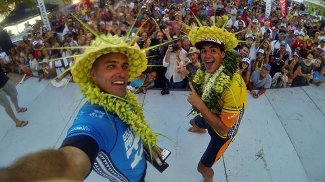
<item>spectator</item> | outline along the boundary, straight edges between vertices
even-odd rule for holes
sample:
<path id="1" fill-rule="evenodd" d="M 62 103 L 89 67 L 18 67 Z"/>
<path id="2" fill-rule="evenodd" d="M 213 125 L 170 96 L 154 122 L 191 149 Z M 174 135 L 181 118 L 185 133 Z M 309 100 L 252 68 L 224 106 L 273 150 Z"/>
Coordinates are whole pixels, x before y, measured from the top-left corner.
<path id="1" fill-rule="evenodd" d="M 250 80 L 248 84 L 248 89 L 255 99 L 259 97 L 266 92 L 266 89 L 270 88 L 272 83 L 272 79 L 269 73 L 271 69 L 271 66 L 268 64 L 264 64 L 262 70 L 258 70 L 254 71 L 251 75 Z M 260 91 L 255 91 L 258 90 Z"/>
<path id="2" fill-rule="evenodd" d="M 287 45 L 285 41 L 282 41 L 280 47 L 280 49 L 275 51 L 271 57 L 270 66 L 271 64 L 272 70 L 270 72 L 270 76 L 273 77 L 275 73 L 279 72 L 285 63 L 286 65 L 289 60 L 289 53 L 286 51 L 286 47 Z"/>
<path id="3" fill-rule="evenodd" d="M 285 39 L 286 43 L 290 46 L 290 44 L 292 41 L 292 39 L 293 41 L 295 36 L 294 35 L 294 31 L 293 30 L 289 30 Z M 294 49 L 291 50 L 294 51 Z"/>
<path id="4" fill-rule="evenodd" d="M 325 49 L 325 38 L 323 39 L 321 39 L 320 42 L 320 44 L 316 47 L 322 49 L 324 53 Z"/>
<path id="5" fill-rule="evenodd" d="M 43 58 L 41 66 L 42 70 L 44 73 L 44 78 L 48 79 L 52 79 L 56 77 L 56 70 L 54 61 L 51 61 L 51 57 L 49 53 L 49 50 L 45 49 L 43 49 L 42 52 L 42 56 Z"/>
<path id="6" fill-rule="evenodd" d="M 307 59 L 301 60 L 297 66 L 296 64 L 296 69 L 293 76 L 294 78 L 291 86 L 304 86 L 309 85 L 309 80 L 311 79 L 313 75 L 313 71 L 314 65 L 313 66 L 312 61 L 314 58 L 314 54 L 313 52 L 309 52 L 307 56 Z"/>
<path id="7" fill-rule="evenodd" d="M 158 88 L 162 88 L 165 84 L 165 77 L 164 75 L 166 71 L 166 69 L 167 68 L 163 67 L 163 61 L 164 55 L 166 51 L 167 47 L 165 45 L 161 45 L 161 46 L 153 48 L 148 51 L 148 65 L 154 65 L 153 69 L 154 68 L 155 68 L 157 73 L 157 77 L 155 81 L 155 87 Z M 164 43 L 164 34 L 162 31 L 158 31 L 151 40 L 151 46 L 159 45 Z"/>
<path id="8" fill-rule="evenodd" d="M 187 54 L 185 50 L 181 48 L 179 40 L 178 43 L 171 44 L 169 45 L 164 58 L 163 61 L 163 66 L 168 68 L 167 69 L 165 75 L 166 81 L 165 86 L 164 86 L 162 91 L 162 95 L 169 94 L 169 88 L 176 88 L 180 89 L 185 87 L 183 82 L 182 75 L 175 70 L 177 70 L 177 66 L 181 66 L 183 63 L 182 61 L 186 58 Z"/>
<path id="9" fill-rule="evenodd" d="M 293 20 L 295 19 L 290 19 L 292 20 L 289 20 L 289 23 L 287 29 L 288 27 L 288 31 L 291 31 L 293 34 L 295 32 L 297 24 L 297 21 Z"/>
<path id="10" fill-rule="evenodd" d="M 38 73 L 40 72 L 38 72 L 40 69 L 39 64 L 37 60 L 38 59 L 35 59 L 33 54 L 31 53 L 28 54 L 29 64 L 30 70 L 32 71 L 32 75 L 35 77 L 38 77 Z"/>
<path id="11" fill-rule="evenodd" d="M 151 39 L 149 37 L 147 32 L 142 32 L 141 35 L 140 39 L 137 41 L 137 43 L 140 47 L 141 48 L 146 48 L 150 46 L 151 44 Z"/>
<path id="12" fill-rule="evenodd" d="M 35 59 L 41 59 L 42 54 L 41 50 L 43 47 L 44 46 L 42 42 L 41 44 L 40 41 L 34 40 L 33 43 L 33 55 Z"/>
<path id="13" fill-rule="evenodd" d="M 187 85 L 189 81 L 191 82 L 196 72 L 200 67 L 201 66 L 201 62 L 199 57 L 200 53 L 195 47 L 190 47 L 188 54 L 187 53 L 188 58 L 184 60 L 184 62 L 182 66 L 178 66 L 177 68 L 177 72 L 181 74 L 183 79 L 187 82 L 183 84 Z"/>
<path id="14" fill-rule="evenodd" d="M 323 63 L 320 68 L 320 71 L 315 71 L 313 75 L 312 82 L 314 84 L 317 86 L 319 86 L 323 83 L 325 83 L 325 64 Z"/>
<path id="15" fill-rule="evenodd" d="M 273 77 L 272 79 L 272 83 L 271 88 L 285 88 L 287 87 L 288 77 L 287 75 L 289 71 L 289 67 L 288 65 L 284 65 L 281 69 L 281 72 L 276 72 Z"/>
<path id="16" fill-rule="evenodd" d="M 239 54 L 240 59 L 247 57 L 249 52 L 249 48 L 247 44 L 244 44 L 240 45 L 240 48 L 238 52 Z"/>
<path id="17" fill-rule="evenodd" d="M 157 74 L 156 70 L 152 69 L 148 69 L 145 74 L 143 73 L 132 81 L 131 82 L 129 85 L 130 87 L 131 85 L 131 89 L 130 89 L 132 92 L 137 94 L 142 92 L 142 93 L 146 94 L 147 90 L 148 90 L 154 87 Z"/>
<path id="18" fill-rule="evenodd" d="M 263 66 L 267 63 L 265 62 L 266 60 L 265 58 L 266 54 L 264 50 L 263 49 L 259 49 L 257 53 L 257 59 L 253 62 L 252 67 L 252 71 L 261 70 L 262 70 Z"/>
<path id="19" fill-rule="evenodd" d="M 239 31 L 245 28 L 246 28 L 246 24 L 245 21 L 242 20 L 242 16 L 238 16 L 236 21 L 235 21 L 233 25 L 235 28 L 237 33 L 237 29 Z"/>
<path id="20" fill-rule="evenodd" d="M 186 35 L 182 37 L 182 41 L 181 44 L 183 49 L 188 52 L 191 46 L 191 44 L 189 40 L 188 35 L 187 37 Z"/>
<path id="21" fill-rule="evenodd" d="M 231 10 L 230 8 L 230 13 L 233 24 L 232 26 L 233 26 L 236 20 L 237 12 L 238 12 L 236 6 L 233 4 L 230 5 Z"/>
<path id="22" fill-rule="evenodd" d="M 289 46 L 286 42 L 285 42 L 286 35 L 286 34 L 282 32 L 283 33 L 279 33 L 279 37 L 278 40 L 273 40 L 271 43 L 272 50 L 272 54 L 275 54 L 273 53 L 280 49 L 281 43 L 284 43 L 284 41 L 286 44 L 286 50 L 289 54 L 290 56 L 292 51 L 291 50 L 290 44 Z"/>
<path id="23" fill-rule="evenodd" d="M 23 40 L 24 45 L 28 46 L 26 47 L 31 47 L 32 45 L 32 41 L 27 38 L 29 37 L 25 36 L 24 35 Z"/>
<path id="24" fill-rule="evenodd" d="M 272 49 L 270 43 L 271 42 L 267 39 L 263 39 L 265 40 L 261 41 L 260 45 L 259 43 L 260 47 L 259 46 L 258 51 L 259 49 L 263 49 L 265 52 L 265 63 L 269 63 L 270 62 L 270 58 L 272 54 Z"/>
<path id="25" fill-rule="evenodd" d="M 292 58 L 293 59 L 288 62 L 289 69 L 288 76 L 288 87 L 290 84 L 290 87 L 294 78 L 294 71 L 295 71 L 297 67 L 296 65 L 300 63 L 298 63 L 299 61 L 299 59 L 300 57 L 298 52 L 294 52 Z"/>
<path id="26" fill-rule="evenodd" d="M 253 41 L 255 41 L 255 37 L 251 34 L 249 34 L 245 36 L 246 38 L 246 44 L 249 48 L 248 58 L 253 62 L 256 60 L 257 50 L 258 45 L 255 45 L 257 44 Z M 248 69 L 251 70 L 252 66 L 251 68 Z"/>
<path id="27" fill-rule="evenodd" d="M 78 47 L 79 46 L 77 41 L 75 40 L 72 32 L 68 32 L 66 35 L 65 43 L 66 42 L 67 42 L 69 47 L 73 47 L 71 50 L 76 50 L 76 48 L 74 48 L 74 47 Z"/>
<path id="28" fill-rule="evenodd" d="M 247 86 L 249 82 L 251 73 L 250 72 L 248 69 L 250 65 L 250 61 L 249 58 L 242 58 L 241 62 L 239 64 L 239 72 L 244 80 L 244 81 L 246 85 Z"/>
<path id="29" fill-rule="evenodd" d="M 24 81 L 31 77 L 32 76 L 32 72 L 30 68 L 29 69 L 29 64 L 26 64 L 25 58 L 24 57 L 20 57 L 19 59 L 20 63 L 19 65 L 20 73 L 24 74 L 24 75 L 26 74 Z"/>
<path id="30" fill-rule="evenodd" d="M 316 71 L 320 71 L 322 63 L 323 58 L 321 57 L 316 57 L 318 58 L 314 59 L 313 66 L 314 64 L 314 69 L 312 70 Z"/>
<path id="31" fill-rule="evenodd" d="M 283 19 L 281 16 L 280 20 L 282 21 L 278 24 L 278 27 L 277 27 L 279 31 L 279 33 L 283 33 L 286 34 L 288 30 L 287 25 L 288 27 L 288 23 L 286 18 L 284 17 Z"/>
<path id="32" fill-rule="evenodd" d="M 272 34 L 272 30 L 270 24 L 270 20 L 266 20 L 265 22 L 264 20 L 264 26 L 261 27 L 261 33 L 264 37 L 264 35 L 268 35 L 268 37 L 267 37 L 269 40 L 270 42 L 273 36 L 270 34 Z"/>
<path id="33" fill-rule="evenodd" d="M 253 21 L 249 23 L 249 24 L 246 30 L 247 30 L 246 33 L 246 35 L 251 34 L 258 40 L 262 39 L 262 33 L 260 29 L 260 25 L 258 19 L 253 19 Z"/>

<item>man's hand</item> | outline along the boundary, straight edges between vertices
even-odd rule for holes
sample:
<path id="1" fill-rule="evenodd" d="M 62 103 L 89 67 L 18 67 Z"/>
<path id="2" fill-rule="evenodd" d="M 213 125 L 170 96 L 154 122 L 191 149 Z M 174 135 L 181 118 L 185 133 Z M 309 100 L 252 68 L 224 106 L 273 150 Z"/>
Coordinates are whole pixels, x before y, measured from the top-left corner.
<path id="1" fill-rule="evenodd" d="M 162 29 L 162 32 L 167 36 L 171 35 L 170 34 L 170 32 L 169 28 L 165 28 L 167 29 Z"/>
<path id="2" fill-rule="evenodd" d="M 173 50 L 173 49 L 172 45 L 168 45 L 168 50 L 167 48 L 168 52 L 172 52 Z"/>
<path id="3" fill-rule="evenodd" d="M 259 96 L 255 90 L 252 90 L 250 93 L 252 94 L 254 98 L 258 98 Z"/>
<path id="4" fill-rule="evenodd" d="M 199 106 L 203 104 L 204 104 L 200 97 L 195 90 L 192 84 L 191 83 L 190 81 L 189 84 L 191 91 L 189 93 L 187 101 L 192 105 L 195 107 L 199 109 Z"/>

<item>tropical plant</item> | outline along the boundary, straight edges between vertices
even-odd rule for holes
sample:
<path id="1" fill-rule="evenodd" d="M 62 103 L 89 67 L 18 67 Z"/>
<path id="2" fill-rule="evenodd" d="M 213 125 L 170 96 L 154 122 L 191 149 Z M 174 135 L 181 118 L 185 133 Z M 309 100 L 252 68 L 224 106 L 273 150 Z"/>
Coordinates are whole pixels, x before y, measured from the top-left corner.
<path id="1" fill-rule="evenodd" d="M 0 11 L 0 15 L 5 16 L 9 14 L 15 7 L 21 3 L 25 3 L 27 6 L 28 7 L 32 9 L 36 7 L 37 3 L 37 1 L 35 0 L 2 0 L 1 2 Z"/>

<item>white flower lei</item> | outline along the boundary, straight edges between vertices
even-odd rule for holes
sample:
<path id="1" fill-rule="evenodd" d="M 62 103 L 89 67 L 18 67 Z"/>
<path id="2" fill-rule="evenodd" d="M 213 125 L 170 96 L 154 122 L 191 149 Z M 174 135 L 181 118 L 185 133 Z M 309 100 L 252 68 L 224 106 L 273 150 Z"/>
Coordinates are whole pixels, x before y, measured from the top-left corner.
<path id="1" fill-rule="evenodd" d="M 210 95 L 213 88 L 215 87 L 217 79 L 220 75 L 222 72 L 224 68 L 224 67 L 222 64 L 219 69 L 213 74 L 207 73 L 205 76 L 204 84 L 205 82 L 204 90 L 202 96 L 202 100 L 206 102 L 207 101 L 208 101 Z M 211 76 L 212 74 L 212 78 Z"/>

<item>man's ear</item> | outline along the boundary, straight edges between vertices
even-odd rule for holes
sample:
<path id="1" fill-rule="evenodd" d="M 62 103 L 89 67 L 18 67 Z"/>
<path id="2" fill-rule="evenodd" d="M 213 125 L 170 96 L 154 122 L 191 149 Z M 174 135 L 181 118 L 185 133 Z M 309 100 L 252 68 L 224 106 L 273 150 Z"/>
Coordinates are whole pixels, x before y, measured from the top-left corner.
<path id="1" fill-rule="evenodd" d="M 224 59 L 226 55 L 226 52 L 224 51 L 222 51 L 221 56 L 222 59 Z"/>
<path id="2" fill-rule="evenodd" d="M 89 70 L 89 74 L 94 83 L 96 83 L 96 79 L 97 81 L 94 70 L 92 68 Z"/>

